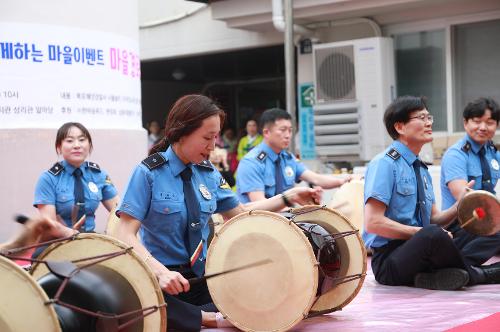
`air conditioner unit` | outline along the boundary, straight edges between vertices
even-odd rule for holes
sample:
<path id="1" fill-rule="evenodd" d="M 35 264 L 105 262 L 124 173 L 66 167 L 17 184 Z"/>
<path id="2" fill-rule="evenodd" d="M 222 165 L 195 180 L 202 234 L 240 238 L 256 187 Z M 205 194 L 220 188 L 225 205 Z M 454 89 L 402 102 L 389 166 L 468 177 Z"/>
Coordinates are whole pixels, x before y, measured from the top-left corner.
<path id="1" fill-rule="evenodd" d="M 386 131 L 383 121 L 384 110 L 395 97 L 394 53 L 392 38 L 375 37 L 348 41 L 313 45 L 314 78 L 316 103 L 313 107 L 314 113 L 316 151 L 318 156 L 331 160 L 362 161 L 368 161 L 390 144 L 391 140 Z"/>

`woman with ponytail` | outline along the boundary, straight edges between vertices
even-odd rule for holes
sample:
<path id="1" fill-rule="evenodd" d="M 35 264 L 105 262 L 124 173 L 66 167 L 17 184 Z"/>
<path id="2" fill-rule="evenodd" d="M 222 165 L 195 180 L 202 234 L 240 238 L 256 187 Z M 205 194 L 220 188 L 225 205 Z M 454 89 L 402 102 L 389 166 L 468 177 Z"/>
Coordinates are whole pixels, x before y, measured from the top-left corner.
<path id="1" fill-rule="evenodd" d="M 121 219 L 117 227 L 117 236 L 130 245 L 140 254 L 155 273 L 164 292 L 167 305 L 168 328 L 185 331 L 199 331 L 201 326 L 212 327 L 220 327 L 228 324 L 212 303 L 206 282 L 190 286 L 187 279 L 203 275 L 208 244 L 209 227 L 208 222 L 213 213 L 220 213 L 226 218 L 230 218 L 248 209 L 256 209 L 276 211 L 283 209 L 289 203 L 307 204 L 319 199 L 321 194 L 321 190 L 302 187 L 288 190 L 284 194 L 243 206 L 238 200 L 220 173 L 208 160 L 224 122 L 225 114 L 210 98 L 202 95 L 186 95 L 177 100 L 170 111 L 165 124 L 164 139 L 151 149 L 148 157 L 137 166 L 132 175 L 117 214 Z M 141 235 L 142 243 L 136 236 L 138 231 Z"/>

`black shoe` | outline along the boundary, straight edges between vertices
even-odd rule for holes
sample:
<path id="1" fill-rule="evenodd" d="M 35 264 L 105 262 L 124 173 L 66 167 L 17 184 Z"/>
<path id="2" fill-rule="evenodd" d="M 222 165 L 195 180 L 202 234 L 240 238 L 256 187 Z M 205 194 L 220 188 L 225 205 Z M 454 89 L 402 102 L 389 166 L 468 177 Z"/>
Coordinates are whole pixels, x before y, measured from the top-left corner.
<path id="1" fill-rule="evenodd" d="M 499 262 L 494 264 L 484 266 L 480 266 L 480 269 L 484 272 L 485 280 L 486 278 L 485 283 L 494 284 L 499 284 L 500 282 L 500 266 Z"/>
<path id="2" fill-rule="evenodd" d="M 437 290 L 456 290 L 461 288 L 467 285 L 469 281 L 469 274 L 465 270 L 457 268 L 449 268 L 445 269 L 441 269 L 431 273 L 420 273 L 415 276 L 414 283 L 414 287 L 421 288 Z"/>

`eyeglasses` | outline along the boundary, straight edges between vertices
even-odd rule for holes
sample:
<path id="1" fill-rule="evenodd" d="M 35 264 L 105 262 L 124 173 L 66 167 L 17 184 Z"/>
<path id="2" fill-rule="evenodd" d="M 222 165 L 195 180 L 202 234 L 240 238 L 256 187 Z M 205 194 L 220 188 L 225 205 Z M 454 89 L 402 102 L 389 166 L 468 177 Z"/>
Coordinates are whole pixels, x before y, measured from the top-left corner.
<path id="1" fill-rule="evenodd" d="M 428 122 L 433 123 L 434 117 L 433 115 L 429 114 L 421 114 L 419 115 L 414 117 L 410 117 L 409 120 L 416 119 L 418 119 L 424 122 Z"/>

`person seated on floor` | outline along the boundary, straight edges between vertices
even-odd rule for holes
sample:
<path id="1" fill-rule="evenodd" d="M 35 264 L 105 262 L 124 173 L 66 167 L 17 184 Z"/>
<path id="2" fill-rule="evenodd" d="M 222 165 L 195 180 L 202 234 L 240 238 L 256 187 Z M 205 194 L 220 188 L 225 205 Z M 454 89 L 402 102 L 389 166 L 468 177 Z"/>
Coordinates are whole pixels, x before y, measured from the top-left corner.
<path id="1" fill-rule="evenodd" d="M 500 176 L 500 155 L 492 141 L 498 126 L 500 115 L 500 109 L 496 101 L 490 98 L 479 98 L 466 106 L 463 112 L 463 122 L 466 133 L 465 137 L 460 140 L 446 151 L 441 161 L 441 181 L 442 207 L 447 208 L 453 205 L 460 197 L 468 181 L 474 178 L 475 184 L 472 189 L 481 189 L 496 194 L 495 187 Z M 453 233 L 455 243 L 461 250 L 464 255 L 464 259 L 471 265 L 479 266 L 487 261 L 500 250 L 500 232 L 490 236 L 477 236 L 468 232 L 461 228 L 456 219 L 447 229 Z"/>
<path id="2" fill-rule="evenodd" d="M 471 265 L 464 259 L 464 255 L 454 242 L 452 233 L 443 228 L 452 222 L 457 216 L 457 202 L 445 211 L 437 211 L 431 177 L 425 164 L 420 161 L 418 155 L 423 145 L 432 141 L 432 129 L 433 117 L 428 111 L 425 97 L 404 96 L 396 99 L 387 108 L 384 115 L 384 122 L 389 135 L 395 140 L 386 150 L 375 157 L 368 165 L 365 177 L 364 197 L 365 203 L 365 230 L 363 236 L 367 246 L 373 250 L 372 269 L 376 279 L 380 284 L 396 286 L 403 285 L 429 289 L 454 290 L 470 285 L 485 283 L 500 283 L 500 266 L 479 267 Z M 471 187 L 475 183 L 471 181 L 463 187 Z"/>

